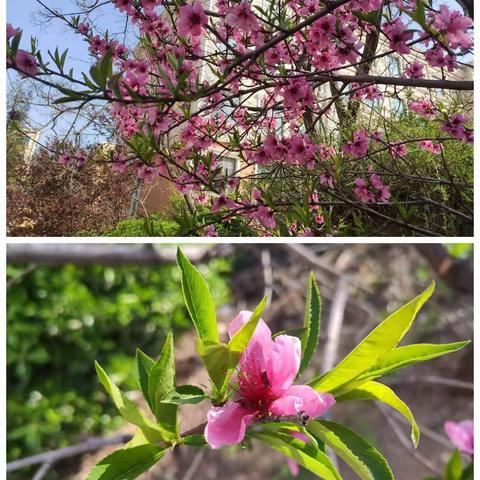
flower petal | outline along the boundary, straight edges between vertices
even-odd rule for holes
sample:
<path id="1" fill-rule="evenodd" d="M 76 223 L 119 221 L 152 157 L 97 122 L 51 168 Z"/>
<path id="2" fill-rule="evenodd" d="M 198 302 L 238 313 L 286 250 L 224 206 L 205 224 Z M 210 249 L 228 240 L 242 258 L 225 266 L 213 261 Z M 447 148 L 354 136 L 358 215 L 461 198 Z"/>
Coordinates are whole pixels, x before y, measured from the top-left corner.
<path id="1" fill-rule="evenodd" d="M 252 368 L 252 364 L 255 364 L 259 371 L 265 370 L 266 361 L 274 344 L 271 337 L 271 330 L 264 321 L 260 319 L 246 349 L 242 355 L 240 361 L 240 365 L 241 369 L 246 367 L 246 359 L 249 358 L 249 368 Z M 228 327 L 229 336 L 232 337 L 250 318 L 253 312 L 249 311 L 241 311 L 230 323 Z"/>
<path id="2" fill-rule="evenodd" d="M 215 449 L 225 445 L 232 445 L 240 443 L 245 437 L 246 428 L 252 423 L 255 412 L 244 408 L 237 402 L 230 401 L 221 407 L 212 407 L 207 414 L 207 424 L 205 430 L 205 438 L 210 447 Z"/>
<path id="3" fill-rule="evenodd" d="M 466 420 L 458 423 L 450 421 L 445 421 L 444 428 L 449 438 L 454 445 L 461 451 L 468 454 L 473 454 L 474 450 L 474 441 L 473 422 L 469 420 Z"/>
<path id="4" fill-rule="evenodd" d="M 266 370 L 272 392 L 276 395 L 282 395 L 292 384 L 299 369 L 301 357 L 301 341 L 296 337 L 285 335 L 280 335 L 275 340 L 271 351 L 266 363 Z"/>
<path id="5" fill-rule="evenodd" d="M 325 413 L 335 402 L 334 397 L 330 394 L 317 392 L 312 387 L 305 385 L 293 385 L 283 395 L 272 403 L 269 409 L 272 414 L 282 416 L 295 415 L 300 412 L 303 412 L 310 417 L 318 417 Z"/>

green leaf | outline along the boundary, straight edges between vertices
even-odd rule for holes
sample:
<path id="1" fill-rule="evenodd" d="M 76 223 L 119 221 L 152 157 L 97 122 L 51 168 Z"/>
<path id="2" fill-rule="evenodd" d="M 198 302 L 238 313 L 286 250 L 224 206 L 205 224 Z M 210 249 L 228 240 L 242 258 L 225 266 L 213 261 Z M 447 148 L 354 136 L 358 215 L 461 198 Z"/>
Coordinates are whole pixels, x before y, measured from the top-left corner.
<path id="1" fill-rule="evenodd" d="M 307 329 L 303 327 L 302 328 L 290 329 L 283 330 L 272 334 L 272 339 L 274 339 L 279 336 L 282 335 L 288 335 L 297 337 L 301 339 Z"/>
<path id="2" fill-rule="evenodd" d="M 376 364 L 357 378 L 359 382 L 378 377 L 399 369 L 409 366 L 413 364 L 429 360 L 451 353 L 455 352 L 463 348 L 471 342 L 469 341 L 463 341 L 446 344 L 415 344 L 399 347 L 394 349 L 389 352 Z"/>
<path id="3" fill-rule="evenodd" d="M 154 403 L 151 398 L 149 393 L 148 384 L 148 378 L 152 369 L 156 362 L 139 349 L 137 349 L 136 354 L 136 361 L 140 387 L 143 394 L 152 412 L 156 411 L 155 410 Z"/>
<path id="4" fill-rule="evenodd" d="M 311 271 L 308 282 L 304 323 L 305 332 L 301 338 L 302 348 L 302 356 L 298 376 L 302 373 L 309 364 L 315 353 L 317 346 L 320 333 L 320 328 L 322 304 L 321 299 L 313 272 Z"/>
<path id="5" fill-rule="evenodd" d="M 203 434 L 194 434 L 186 436 L 182 440 L 182 444 L 190 446 L 197 448 L 199 448 L 203 447 L 207 445 L 207 443 Z"/>
<path id="6" fill-rule="evenodd" d="M 387 386 L 377 382 L 368 381 L 355 389 L 341 396 L 336 398 L 337 402 L 355 400 L 378 400 L 388 405 L 396 410 L 408 420 L 412 427 L 411 434 L 412 441 L 416 449 L 419 441 L 420 432 L 413 415 L 409 407 Z"/>
<path id="7" fill-rule="evenodd" d="M 243 353 L 247 346 L 257 326 L 266 305 L 267 297 L 265 296 L 258 305 L 253 312 L 250 318 L 234 335 L 231 339 L 228 345 L 230 351 L 238 353 Z"/>
<path id="8" fill-rule="evenodd" d="M 306 429 L 318 437 L 352 468 L 362 480 L 394 480 L 393 474 L 386 460 L 381 453 L 363 438 L 356 433 L 342 425 L 333 422 L 325 421 L 310 421 Z"/>
<path id="9" fill-rule="evenodd" d="M 337 390 L 356 378 L 377 363 L 399 343 L 411 326 L 420 308 L 430 297 L 435 287 L 435 283 L 433 281 L 424 292 L 390 315 L 383 321 L 359 344 L 342 360 L 332 370 L 322 377 L 313 379 L 309 384 L 319 391 L 330 392 Z"/>
<path id="10" fill-rule="evenodd" d="M 151 368 L 148 379 L 148 388 L 149 396 L 154 407 L 153 411 L 160 425 L 168 431 L 176 435 L 177 431 L 177 406 L 173 404 L 168 404 L 162 403 L 163 398 L 176 387 L 175 374 L 174 347 L 172 332 L 170 332 L 167 337 L 159 358 L 155 365 Z"/>
<path id="11" fill-rule="evenodd" d="M 411 13 L 409 13 L 410 17 L 415 21 L 421 26 L 425 26 L 426 22 L 425 5 L 423 0 L 417 0 L 416 5 L 416 10 Z"/>
<path id="12" fill-rule="evenodd" d="M 184 386 L 179 386 L 165 395 L 162 400 L 162 403 L 181 404 L 196 404 L 208 398 L 204 391 L 200 388 L 192 385 L 182 385 Z"/>
<path id="13" fill-rule="evenodd" d="M 259 440 L 280 453 L 290 458 L 322 479 L 327 480 L 343 480 L 337 471 L 328 456 L 314 445 L 306 443 L 288 434 L 250 431 L 248 435 Z"/>
<path id="14" fill-rule="evenodd" d="M 140 408 L 125 396 L 120 390 L 111 380 L 101 366 L 95 361 L 95 367 L 100 381 L 111 398 L 122 416 L 131 423 L 140 427 L 146 438 L 151 442 L 158 442 L 169 438 L 168 432 L 163 431 L 160 427 L 151 421 Z"/>
<path id="15" fill-rule="evenodd" d="M 151 467 L 161 459 L 165 453 L 166 449 L 152 444 L 146 444 L 131 448 L 119 450 L 111 454 L 99 462 L 90 473 L 87 480 L 132 480 L 136 478 Z"/>
<path id="16" fill-rule="evenodd" d="M 186 305 L 200 339 L 218 343 L 219 341 L 216 317 L 214 304 L 208 287 L 200 272 L 192 265 L 188 259 L 179 248 L 177 252 L 177 262 L 182 274 L 182 278 L 181 282 Z"/>
<path id="17" fill-rule="evenodd" d="M 229 349 L 228 345 L 223 343 L 205 342 L 198 340 L 197 343 L 197 349 L 204 363 L 210 378 L 216 390 L 216 395 L 221 396 L 227 383 L 227 377 L 230 371 L 234 369 L 238 362 L 240 354 L 233 352 Z"/>
<path id="18" fill-rule="evenodd" d="M 445 468 L 445 472 L 444 474 L 445 480 L 460 480 L 462 476 L 463 470 L 462 460 L 459 451 L 456 449 L 453 453 L 448 462 Z"/>
<path id="19" fill-rule="evenodd" d="M 143 433 L 141 429 L 137 429 L 132 439 L 124 445 L 124 449 L 132 448 L 138 446 L 150 443 Z"/>

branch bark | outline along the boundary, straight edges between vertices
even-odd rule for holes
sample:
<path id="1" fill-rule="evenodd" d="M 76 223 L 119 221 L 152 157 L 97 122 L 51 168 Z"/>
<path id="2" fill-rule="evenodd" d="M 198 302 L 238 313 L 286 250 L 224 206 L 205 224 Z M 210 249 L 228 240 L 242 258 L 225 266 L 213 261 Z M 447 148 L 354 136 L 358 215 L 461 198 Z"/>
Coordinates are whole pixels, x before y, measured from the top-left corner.
<path id="1" fill-rule="evenodd" d="M 12 263 L 33 263 L 47 265 L 61 265 L 69 263 L 80 265 L 102 264 L 107 265 L 126 265 L 130 264 L 141 265 L 155 265 L 170 264 L 176 262 L 176 247 L 163 247 L 158 249 L 151 245 L 142 246 L 130 245 L 69 244 L 10 244 L 7 248 L 7 262 Z M 184 247 L 184 252 L 193 263 L 197 263 L 219 255 L 226 255 L 232 252 L 232 246 L 226 245 L 218 248 L 200 247 Z"/>

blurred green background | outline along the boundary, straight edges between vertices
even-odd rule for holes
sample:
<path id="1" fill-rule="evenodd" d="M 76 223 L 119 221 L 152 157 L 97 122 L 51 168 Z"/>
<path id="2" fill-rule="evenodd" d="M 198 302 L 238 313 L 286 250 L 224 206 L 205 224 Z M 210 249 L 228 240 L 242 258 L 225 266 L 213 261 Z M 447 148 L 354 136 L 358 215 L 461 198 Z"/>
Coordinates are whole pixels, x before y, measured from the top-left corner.
<path id="1" fill-rule="evenodd" d="M 167 331 L 172 330 L 177 334 L 191 326 L 181 293 L 179 272 L 174 264 L 151 267 L 124 266 L 120 267 L 66 265 L 59 267 L 36 266 L 33 270 L 23 266 L 8 266 L 7 362 L 8 366 L 8 444 L 7 453 L 8 461 L 43 451 L 69 445 L 88 435 L 107 433 L 122 423 L 112 403 L 107 400 L 99 387 L 93 364 L 96 358 L 112 375 L 114 380 L 126 391 L 136 389 L 133 361 L 137 345 L 152 356 L 157 356 Z M 219 258 L 202 265 L 202 272 L 206 276 L 217 306 L 230 300 L 226 278 L 231 268 L 229 259 Z M 31 478 L 20 471 L 12 474 L 11 478 Z"/>

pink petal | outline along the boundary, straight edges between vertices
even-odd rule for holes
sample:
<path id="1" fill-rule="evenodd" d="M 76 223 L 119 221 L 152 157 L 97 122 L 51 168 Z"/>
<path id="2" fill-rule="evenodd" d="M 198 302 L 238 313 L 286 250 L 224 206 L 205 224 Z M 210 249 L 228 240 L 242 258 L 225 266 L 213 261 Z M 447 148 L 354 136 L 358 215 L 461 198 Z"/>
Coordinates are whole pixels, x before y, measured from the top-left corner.
<path id="1" fill-rule="evenodd" d="M 226 445 L 232 445 L 240 443 L 245 437 L 246 428 L 252 423 L 255 413 L 242 407 L 238 402 L 228 401 L 223 407 L 212 407 L 207 414 L 207 423 L 204 434 L 207 442 L 211 448 L 216 449 Z"/>
<path id="2" fill-rule="evenodd" d="M 298 476 L 299 472 L 299 466 L 295 461 L 290 458 L 287 458 L 286 461 L 291 475 L 295 477 Z"/>
<path id="3" fill-rule="evenodd" d="M 458 423 L 450 421 L 445 422 L 444 427 L 447 434 L 451 441 L 459 450 L 468 454 L 473 454 L 474 448 L 473 442 L 474 444 L 473 422 L 469 420 L 466 420 Z"/>
<path id="4" fill-rule="evenodd" d="M 271 338 L 271 331 L 265 322 L 261 319 L 260 319 L 247 347 L 240 360 L 240 365 L 241 369 L 245 368 L 247 357 L 249 360 L 249 368 L 252 368 L 254 363 L 259 370 L 260 371 L 265 370 L 266 360 L 269 356 L 274 343 Z M 231 322 L 228 327 L 229 336 L 232 337 L 250 318 L 253 312 L 247 311 L 241 311 Z"/>
<path id="5" fill-rule="evenodd" d="M 275 340 L 273 347 L 267 360 L 266 367 L 267 376 L 270 381 L 272 392 L 276 395 L 282 395 L 292 384 L 299 369 L 301 357 L 301 341 L 296 337 L 285 335 L 279 335 Z"/>
<path id="6" fill-rule="evenodd" d="M 295 415 L 300 412 L 303 412 L 310 417 L 318 417 L 325 413 L 335 402 L 334 397 L 327 393 L 322 393 L 315 391 L 312 387 L 305 385 L 293 385 L 280 398 L 271 403 L 269 410 L 272 414 L 282 416 Z"/>

